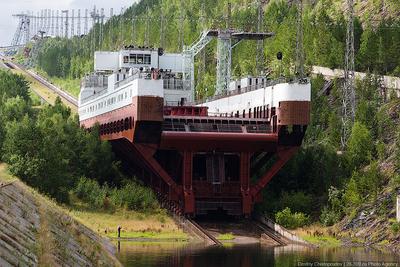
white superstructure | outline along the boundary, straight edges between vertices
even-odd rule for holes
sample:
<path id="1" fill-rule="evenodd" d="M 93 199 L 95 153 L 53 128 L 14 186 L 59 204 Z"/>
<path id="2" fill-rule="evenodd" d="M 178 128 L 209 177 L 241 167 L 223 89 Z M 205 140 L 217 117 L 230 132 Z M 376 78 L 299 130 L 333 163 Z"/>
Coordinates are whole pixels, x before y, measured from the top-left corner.
<path id="1" fill-rule="evenodd" d="M 247 78 L 239 82 L 230 83 L 236 85 L 236 91 L 230 91 L 230 96 L 210 100 L 198 105 L 199 106 L 207 106 L 210 114 L 231 114 L 232 112 L 247 113 L 248 110 L 253 108 L 266 106 L 270 107 L 279 107 L 279 103 L 282 101 L 311 101 L 311 86 L 309 82 L 305 83 L 301 83 L 297 82 L 289 83 L 284 82 L 280 83 L 266 82 L 259 82 L 250 84 L 248 79 L 256 79 L 254 78 Z"/>
<path id="2" fill-rule="evenodd" d="M 129 47 L 117 52 L 95 52 L 94 73 L 85 77 L 82 82 L 79 100 L 79 113 L 81 121 L 95 117 L 132 104 L 133 97 L 144 96 L 153 96 L 163 98 L 165 106 L 185 105 L 194 102 L 190 81 L 184 80 L 184 54 L 164 54 L 162 50 L 135 48 Z M 281 101 L 311 101 L 311 87 L 309 81 L 296 82 L 278 81 L 271 81 L 264 77 L 252 77 L 248 76 L 235 81 L 231 81 L 229 88 L 223 95 L 218 95 L 197 106 L 207 106 L 209 114 L 249 114 L 254 108 L 267 107 L 271 108 L 279 107 Z"/>
<path id="3" fill-rule="evenodd" d="M 147 49 L 130 47 L 118 52 L 95 52 L 94 68 L 95 72 L 85 77 L 82 82 L 79 100 L 79 113 L 81 121 L 93 117 L 103 114 L 128 105 L 132 103 L 132 98 L 136 96 L 154 96 L 163 97 L 165 105 L 179 105 L 193 101 L 192 96 L 191 88 L 183 78 L 183 56 L 180 54 L 164 54 L 162 50 Z"/>

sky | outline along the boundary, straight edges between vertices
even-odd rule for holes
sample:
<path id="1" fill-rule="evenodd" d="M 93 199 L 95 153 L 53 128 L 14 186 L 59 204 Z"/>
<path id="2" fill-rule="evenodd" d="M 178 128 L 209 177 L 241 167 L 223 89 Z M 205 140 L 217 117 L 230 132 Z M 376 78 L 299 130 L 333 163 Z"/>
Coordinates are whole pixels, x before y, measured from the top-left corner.
<path id="1" fill-rule="evenodd" d="M 105 8 L 105 14 L 109 14 L 109 9 L 114 7 L 114 14 L 119 13 L 122 7 L 128 7 L 133 4 L 136 0 L 0 0 L 0 46 L 5 46 L 10 45 L 18 24 L 18 19 L 12 17 L 13 14 L 30 11 L 34 11 L 34 14 L 42 9 L 63 10 L 70 9 L 93 9 L 94 4 L 98 8 Z"/>

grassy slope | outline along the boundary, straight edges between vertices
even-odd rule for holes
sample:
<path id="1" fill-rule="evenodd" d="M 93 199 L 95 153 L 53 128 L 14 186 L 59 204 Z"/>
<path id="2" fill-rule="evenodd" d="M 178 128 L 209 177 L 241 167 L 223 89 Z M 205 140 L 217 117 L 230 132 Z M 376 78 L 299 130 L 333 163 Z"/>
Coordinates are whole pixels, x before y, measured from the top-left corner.
<path id="1" fill-rule="evenodd" d="M 80 79 L 63 79 L 55 77 L 50 78 L 50 80 L 57 86 L 63 90 L 67 92 L 76 97 L 80 96 L 79 95 L 80 89 Z"/>
<path id="2" fill-rule="evenodd" d="M 121 237 L 124 238 L 135 238 L 158 239 L 172 239 L 187 240 L 188 236 L 180 229 L 177 226 L 171 218 L 167 215 L 165 211 L 157 211 L 153 213 L 146 213 L 121 209 L 112 212 L 108 211 L 91 209 L 85 204 L 78 200 L 76 197 L 72 196 L 71 199 L 70 214 L 84 224 L 101 235 L 113 238 L 117 238 L 117 230 L 118 226 L 122 226 Z"/>
<path id="3" fill-rule="evenodd" d="M 95 232 L 101 235 L 113 238 L 117 238 L 117 230 L 118 226 L 122 227 L 121 238 L 137 238 L 154 239 L 158 240 L 163 239 L 188 240 L 187 234 L 177 227 L 174 221 L 167 215 L 165 211 L 158 211 L 154 213 L 145 213 L 133 211 L 119 210 L 112 212 L 101 210 L 93 210 L 73 196 L 72 196 L 71 205 L 62 207 L 63 211 Z M 0 177 L 6 181 L 14 181 L 18 179 L 9 174 L 5 163 L 0 163 Z"/>
<path id="4" fill-rule="evenodd" d="M 294 233 L 306 241 L 314 245 L 316 245 L 322 247 L 337 247 L 341 245 L 342 245 L 342 243 L 339 239 L 334 236 L 335 235 L 329 227 L 324 227 L 318 224 L 315 224 L 297 229 L 292 232 Z"/>
<path id="5" fill-rule="evenodd" d="M 80 85 L 81 79 L 77 78 L 76 79 L 72 78 L 67 78 L 51 77 L 44 71 L 38 68 L 34 68 L 36 69 L 32 70 L 39 74 L 47 80 L 49 81 L 61 89 L 69 93 L 73 96 L 77 98 L 78 98 L 80 91 Z"/>

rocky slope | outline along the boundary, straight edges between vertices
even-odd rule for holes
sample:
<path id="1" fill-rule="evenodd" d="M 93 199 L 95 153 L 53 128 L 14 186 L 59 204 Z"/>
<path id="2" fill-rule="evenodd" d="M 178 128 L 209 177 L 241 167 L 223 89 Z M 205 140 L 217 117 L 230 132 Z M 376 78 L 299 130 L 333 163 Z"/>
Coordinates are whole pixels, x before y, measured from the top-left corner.
<path id="1" fill-rule="evenodd" d="M 0 266 L 105 266 L 121 266 L 113 255 L 113 251 L 114 247 L 109 243 L 84 226 L 73 219 L 60 208 L 49 200 L 43 197 L 19 181 L 15 181 L 7 183 L 0 176 Z"/>

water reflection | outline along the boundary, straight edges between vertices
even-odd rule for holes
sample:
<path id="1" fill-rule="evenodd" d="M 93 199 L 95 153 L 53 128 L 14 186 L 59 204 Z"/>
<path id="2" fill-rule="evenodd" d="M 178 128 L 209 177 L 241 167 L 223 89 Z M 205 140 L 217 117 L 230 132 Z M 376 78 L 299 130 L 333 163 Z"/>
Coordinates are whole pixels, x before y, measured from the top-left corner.
<path id="1" fill-rule="evenodd" d="M 179 242 L 172 243 L 154 242 L 150 243 L 136 242 L 121 242 L 120 245 L 116 244 L 120 251 L 117 256 L 124 266 L 152 267 L 154 266 L 165 267 L 169 266 L 178 267 L 236 267 L 296 266 L 303 264 L 319 262 L 357 262 L 361 261 L 386 262 L 400 262 L 400 258 L 393 254 L 372 249 L 362 248 L 335 248 L 313 249 L 301 246 L 294 245 L 282 247 L 270 247 L 259 244 L 253 245 L 240 245 L 220 247 L 207 247 Z"/>

